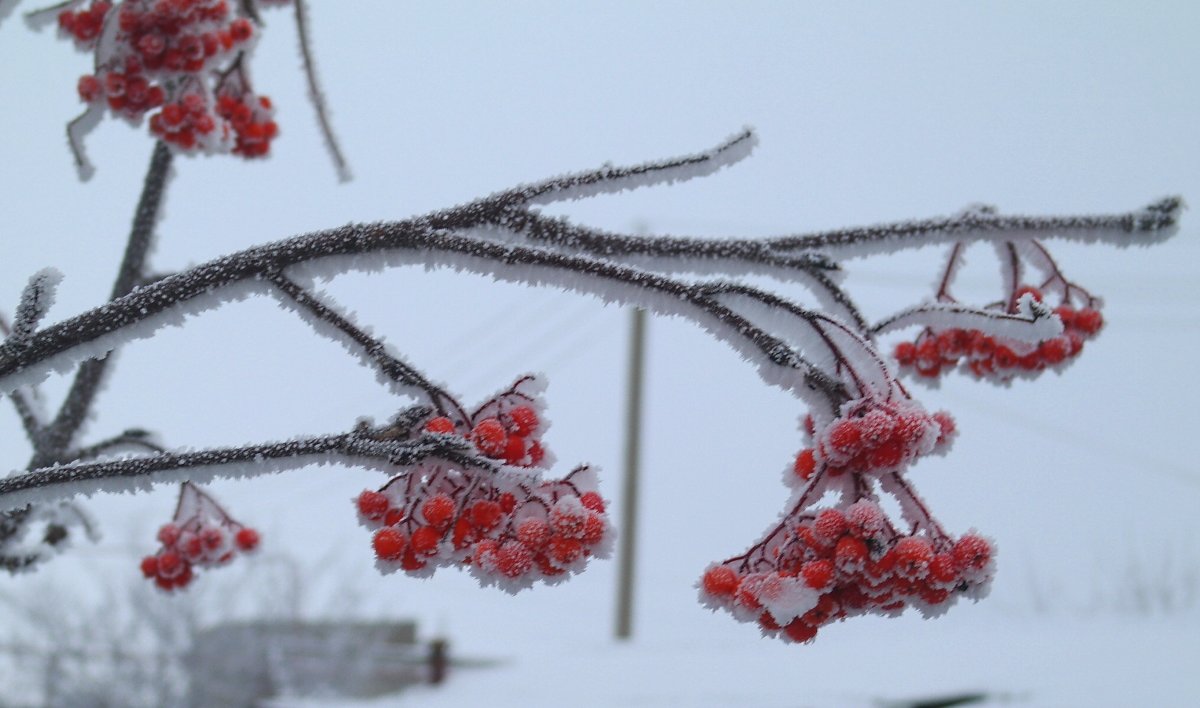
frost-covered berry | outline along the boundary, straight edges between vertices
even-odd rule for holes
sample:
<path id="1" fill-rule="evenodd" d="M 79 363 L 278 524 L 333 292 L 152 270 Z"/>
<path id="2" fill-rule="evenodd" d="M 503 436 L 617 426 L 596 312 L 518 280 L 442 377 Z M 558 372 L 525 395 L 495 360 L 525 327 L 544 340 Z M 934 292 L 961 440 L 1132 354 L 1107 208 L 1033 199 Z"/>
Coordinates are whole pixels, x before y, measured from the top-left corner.
<path id="1" fill-rule="evenodd" d="M 532 435 L 539 425 L 539 419 L 534 409 L 528 406 L 518 406 L 508 412 L 508 416 L 510 423 L 512 433 L 517 436 L 526 437 Z"/>
<path id="2" fill-rule="evenodd" d="M 235 536 L 235 543 L 239 550 L 246 552 L 254 551 L 260 543 L 260 535 L 255 529 L 249 528 L 243 528 L 238 530 Z"/>
<path id="3" fill-rule="evenodd" d="M 503 457 L 507 442 L 507 433 L 498 419 L 494 418 L 486 418 L 475 425 L 471 435 L 471 439 L 482 453 L 490 457 Z"/>
<path id="4" fill-rule="evenodd" d="M 740 581 L 738 574 L 728 566 L 714 566 L 705 572 L 701 582 L 704 590 L 709 595 L 721 597 L 731 597 L 736 591 Z"/>
<path id="5" fill-rule="evenodd" d="M 450 434 L 455 432 L 455 426 L 449 418 L 443 416 L 439 416 L 431 419 L 425 424 L 424 429 L 426 432 L 442 434 Z"/>
<path id="6" fill-rule="evenodd" d="M 376 491 L 365 490 L 356 498 L 356 505 L 360 514 L 369 519 L 374 520 L 381 520 L 387 512 L 389 507 L 389 501 L 386 495 Z"/>
<path id="7" fill-rule="evenodd" d="M 431 526 L 438 529 L 444 529 L 450 522 L 456 510 L 455 502 L 448 494 L 440 493 L 425 500 L 421 506 L 421 513 L 426 522 Z"/>
<path id="8" fill-rule="evenodd" d="M 400 559 L 406 548 L 407 540 L 402 532 L 392 527 L 385 527 L 375 532 L 372 543 L 376 556 L 383 560 L 394 561 Z"/>

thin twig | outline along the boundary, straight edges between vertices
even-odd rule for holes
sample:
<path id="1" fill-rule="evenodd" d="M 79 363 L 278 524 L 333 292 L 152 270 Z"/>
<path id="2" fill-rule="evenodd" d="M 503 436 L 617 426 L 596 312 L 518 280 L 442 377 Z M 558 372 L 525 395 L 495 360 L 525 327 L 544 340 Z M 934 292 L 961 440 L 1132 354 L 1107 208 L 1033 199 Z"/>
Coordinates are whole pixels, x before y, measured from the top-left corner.
<path id="1" fill-rule="evenodd" d="M 135 214 L 122 261 L 110 295 L 110 300 L 115 300 L 131 292 L 142 279 L 146 258 L 153 240 L 153 234 L 170 172 L 172 153 L 165 143 L 158 141 L 155 145 Z M 69 444 L 90 411 L 93 401 L 106 372 L 108 357 L 83 361 L 58 413 L 46 432 L 46 443 L 50 448 L 43 454 L 60 455 Z"/>
<path id="2" fill-rule="evenodd" d="M 344 182 L 351 179 L 349 166 L 341 150 L 331 124 L 328 108 L 316 74 L 315 62 L 310 48 L 311 42 L 308 31 L 307 8 L 304 0 L 293 0 L 294 10 L 301 55 L 309 91 L 309 98 L 313 105 L 321 132 L 330 155 L 334 162 L 340 180 Z"/>

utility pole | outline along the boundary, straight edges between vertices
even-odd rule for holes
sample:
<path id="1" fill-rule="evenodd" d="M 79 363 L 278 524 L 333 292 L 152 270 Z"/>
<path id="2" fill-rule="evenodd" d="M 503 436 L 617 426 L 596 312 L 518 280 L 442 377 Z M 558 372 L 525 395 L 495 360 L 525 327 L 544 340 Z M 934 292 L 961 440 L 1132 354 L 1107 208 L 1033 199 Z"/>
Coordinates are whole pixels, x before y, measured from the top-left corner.
<path id="1" fill-rule="evenodd" d="M 643 373 L 644 369 L 645 310 L 638 308 L 633 310 L 631 320 L 626 417 L 626 438 L 622 498 L 622 511 L 619 540 L 618 579 L 615 635 L 618 640 L 629 640 L 632 635 L 632 619 L 637 519 Z"/>

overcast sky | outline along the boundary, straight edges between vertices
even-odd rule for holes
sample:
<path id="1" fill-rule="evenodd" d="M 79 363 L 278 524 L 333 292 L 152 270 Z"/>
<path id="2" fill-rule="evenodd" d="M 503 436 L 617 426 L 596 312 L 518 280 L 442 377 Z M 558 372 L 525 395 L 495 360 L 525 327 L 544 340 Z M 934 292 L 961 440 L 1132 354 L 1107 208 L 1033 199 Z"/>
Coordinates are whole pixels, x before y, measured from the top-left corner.
<path id="1" fill-rule="evenodd" d="M 255 87 L 275 101 L 282 133 L 269 160 L 249 163 L 230 157 L 178 159 L 152 267 L 169 272 L 254 244 L 348 222 L 402 218 L 559 173 L 706 149 L 748 123 L 762 142 L 749 160 L 706 179 L 552 208 L 597 228 L 704 236 L 761 236 L 952 213 L 973 202 L 995 203 L 1002 212 L 1040 214 L 1126 211 L 1170 193 L 1200 200 L 1199 5 L 1189 2 L 839 4 L 833 8 L 797 2 L 357 2 L 312 2 L 313 49 L 355 181 L 338 185 L 307 104 L 290 11 L 273 9 L 254 64 Z M 1200 563 L 1196 440 L 1199 240 L 1195 214 L 1186 212 L 1177 238 L 1149 249 L 1050 244 L 1068 275 L 1106 298 L 1107 329 L 1066 374 L 1000 388 L 960 378 L 916 391 L 928 409 L 949 408 L 963 432 L 948 458 L 922 462 L 910 475 L 941 519 L 956 533 L 974 527 L 998 540 L 1001 566 L 991 601 L 955 609 L 936 623 L 953 623 L 960 613 L 1029 611 L 1044 588 L 1064 612 L 1106 603 L 1130 573 L 1163 578 Z M 778 475 L 802 444 L 796 426 L 805 411 L 789 394 L 769 387 L 736 354 L 686 321 L 654 319 L 650 326 L 638 632 L 649 639 L 678 635 L 756 643 L 755 631 L 696 606 L 692 584 L 707 563 L 742 552 L 775 518 L 787 496 Z M 546 439 L 564 465 L 599 464 L 607 497 L 619 489 L 627 312 L 580 296 L 492 283 L 475 276 L 401 269 L 336 279 L 328 290 L 429 373 L 473 403 L 528 370 L 546 371 L 552 428 Z M 360 415 L 383 419 L 405 403 L 379 389 L 372 374 L 266 299 L 213 312 L 123 352 L 88 433 L 96 439 L 135 426 L 156 429 L 172 447 L 229 444 L 345 430 Z M 63 125 L 80 110 L 73 85 L 90 61 L 48 32 L 32 34 L 15 14 L 0 24 L 3 235 L 0 239 L 0 306 L 10 313 L 29 274 L 51 264 L 66 274 L 51 321 L 99 304 L 109 290 L 151 148 L 145 129 L 109 119 L 87 138 L 96 177 L 79 184 L 63 140 Z M 236 515 L 263 529 L 267 551 L 301 558 L 313 612 L 414 615 L 460 636 L 608 636 L 615 563 L 600 563 L 572 582 L 511 599 L 447 569 L 428 582 L 373 575 L 368 533 L 356 526 L 349 498 L 381 479 L 365 470 L 323 468 L 212 487 Z M 80 581 L 129 573 L 174 505 L 172 489 L 93 501 L 107 536 L 43 572 Z M 926 297 L 943 255 L 931 250 L 848 263 L 850 289 L 873 317 Z M 991 301 L 997 288 L 990 250 L 972 251 L 962 291 Z M 16 470 L 29 455 L 10 408 L 0 407 L 0 463 Z"/>

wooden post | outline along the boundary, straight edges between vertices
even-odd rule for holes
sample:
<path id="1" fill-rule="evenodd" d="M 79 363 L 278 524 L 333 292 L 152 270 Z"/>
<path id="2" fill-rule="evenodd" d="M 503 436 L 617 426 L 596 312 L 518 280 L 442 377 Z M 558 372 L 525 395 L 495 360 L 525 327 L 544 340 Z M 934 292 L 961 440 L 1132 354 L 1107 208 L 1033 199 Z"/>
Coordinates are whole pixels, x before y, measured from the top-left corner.
<path id="1" fill-rule="evenodd" d="M 626 420 L 625 470 L 621 500 L 622 508 L 618 570 L 617 603 L 615 637 L 620 640 L 629 640 L 632 635 L 632 624 L 638 497 L 638 482 L 640 446 L 642 391 L 644 363 L 645 311 L 639 308 L 633 311 L 631 322 Z"/>

